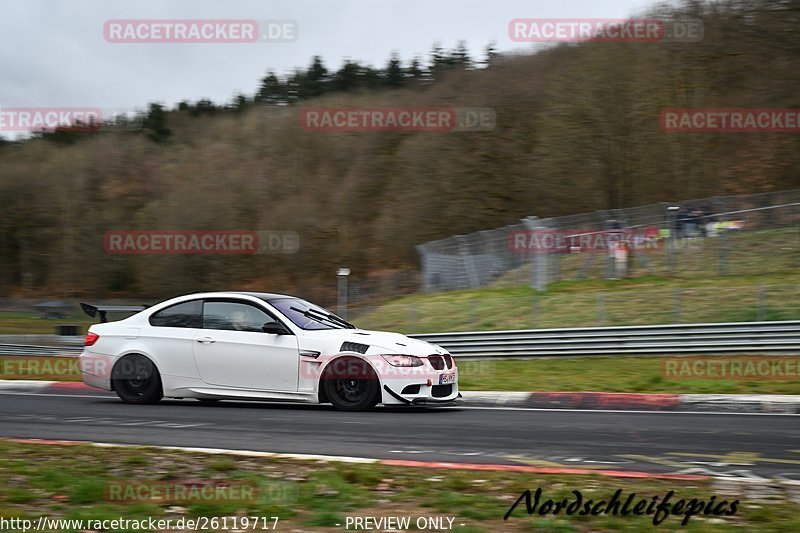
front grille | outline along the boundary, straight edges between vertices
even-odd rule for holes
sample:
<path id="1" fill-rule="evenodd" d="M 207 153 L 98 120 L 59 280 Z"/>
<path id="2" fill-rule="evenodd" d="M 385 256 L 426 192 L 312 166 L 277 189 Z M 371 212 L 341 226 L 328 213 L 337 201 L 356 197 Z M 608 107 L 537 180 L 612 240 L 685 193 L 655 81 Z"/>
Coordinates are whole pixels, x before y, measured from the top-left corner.
<path id="1" fill-rule="evenodd" d="M 418 384 L 414 385 L 409 385 L 404 388 L 401 393 L 402 394 L 419 394 L 420 390 L 420 386 L 421 385 Z"/>
<path id="2" fill-rule="evenodd" d="M 451 356 L 452 355 L 446 354 L 448 355 L 444 355 L 444 359 L 448 369 L 454 368 L 453 367 L 453 360 Z"/>
<path id="3" fill-rule="evenodd" d="M 433 385 L 431 393 L 433 397 L 438 398 L 446 397 L 452 394 L 452 384 L 445 385 Z"/>
<path id="4" fill-rule="evenodd" d="M 434 369 L 439 370 L 443 370 L 445 367 L 445 361 L 443 357 L 439 355 L 430 355 L 428 358 L 430 363 Z"/>

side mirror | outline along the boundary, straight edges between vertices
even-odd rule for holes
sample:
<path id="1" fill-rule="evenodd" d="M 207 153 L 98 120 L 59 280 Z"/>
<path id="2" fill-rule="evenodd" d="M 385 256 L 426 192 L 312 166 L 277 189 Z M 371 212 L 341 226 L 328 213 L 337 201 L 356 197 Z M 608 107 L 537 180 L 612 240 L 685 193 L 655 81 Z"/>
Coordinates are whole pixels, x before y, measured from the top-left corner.
<path id="1" fill-rule="evenodd" d="M 287 332 L 283 326 L 277 322 L 271 322 L 265 323 L 262 327 L 262 331 L 269 334 L 275 334 L 277 335 L 286 334 Z"/>

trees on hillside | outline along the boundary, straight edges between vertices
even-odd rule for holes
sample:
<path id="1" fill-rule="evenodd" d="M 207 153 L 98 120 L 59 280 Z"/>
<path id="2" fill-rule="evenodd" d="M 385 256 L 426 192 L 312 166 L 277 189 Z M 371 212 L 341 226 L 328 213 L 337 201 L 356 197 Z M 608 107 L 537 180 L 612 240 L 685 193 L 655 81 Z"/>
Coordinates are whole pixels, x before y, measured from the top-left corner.
<path id="1" fill-rule="evenodd" d="M 363 91 L 397 90 L 403 88 L 421 88 L 444 76 L 449 71 L 474 69 L 474 64 L 469 55 L 466 45 L 462 40 L 454 49 L 447 51 L 436 43 L 429 54 L 429 65 L 423 66 L 419 58 L 413 58 L 405 67 L 397 53 L 393 51 L 384 68 L 375 68 L 347 58 L 338 71 L 329 71 L 320 56 L 314 56 L 307 70 L 297 69 L 285 78 L 281 78 L 273 71 L 269 71 L 261 81 L 255 96 L 257 102 L 275 106 L 284 105 L 317 97 L 330 93 L 349 93 Z M 495 58 L 496 54 L 491 46 L 487 50 L 487 58 Z"/>
<path id="2" fill-rule="evenodd" d="M 350 58 L 334 70 L 317 58 L 287 77 L 268 71 L 255 95 L 238 95 L 226 106 L 207 100 L 180 103 L 172 112 L 155 103 L 137 119 L 82 134 L 63 132 L 0 147 L 0 196 L 5 201 L 0 224 L 0 294 L 35 288 L 90 291 L 98 297 L 111 291 L 156 297 L 215 286 L 257 288 L 261 282 L 275 290 L 326 286 L 338 265 L 358 265 L 361 272 L 416 266 L 415 243 L 513 223 L 526 215 L 554 216 L 679 199 L 800 187 L 800 136 L 780 133 L 692 134 L 666 133 L 659 124 L 660 110 L 670 107 L 795 107 L 800 88 L 800 47 L 790 46 L 792 33 L 800 33 L 800 21 L 784 2 L 725 0 L 711 3 L 691 2 L 682 10 L 657 13 L 661 17 L 695 17 L 704 21 L 705 38 L 695 43 L 585 43 L 551 47 L 536 54 L 498 57 L 490 45 L 480 70 L 462 47 L 449 52 L 435 46 L 428 57 L 404 61 L 394 53 L 377 69 Z M 105 230 L 229 229 L 297 231 L 301 250 L 293 255 L 211 256 L 127 256 L 107 254 L 102 247 Z M 315 132 L 302 129 L 299 110 L 306 105 L 357 107 L 485 107 L 494 110 L 498 125 L 489 132 Z"/>

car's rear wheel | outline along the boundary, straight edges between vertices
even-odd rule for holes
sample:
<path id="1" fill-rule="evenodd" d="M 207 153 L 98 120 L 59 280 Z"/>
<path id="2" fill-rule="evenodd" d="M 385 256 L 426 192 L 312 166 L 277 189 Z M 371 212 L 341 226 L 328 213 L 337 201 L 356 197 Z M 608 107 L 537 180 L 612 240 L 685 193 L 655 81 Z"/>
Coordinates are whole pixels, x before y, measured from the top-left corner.
<path id="1" fill-rule="evenodd" d="M 113 388 L 119 397 L 126 403 L 143 404 L 157 403 L 163 396 L 162 382 L 158 371 L 154 364 L 147 358 L 141 355 L 134 354 L 123 357 L 115 366 L 112 376 Z"/>
<path id="2" fill-rule="evenodd" d="M 344 358 L 333 362 L 327 369 L 323 377 L 323 386 L 326 397 L 333 405 L 337 409 L 345 411 L 362 411 L 373 407 L 378 403 L 380 396 L 380 385 L 373 369 L 369 364 L 358 359 Z"/>

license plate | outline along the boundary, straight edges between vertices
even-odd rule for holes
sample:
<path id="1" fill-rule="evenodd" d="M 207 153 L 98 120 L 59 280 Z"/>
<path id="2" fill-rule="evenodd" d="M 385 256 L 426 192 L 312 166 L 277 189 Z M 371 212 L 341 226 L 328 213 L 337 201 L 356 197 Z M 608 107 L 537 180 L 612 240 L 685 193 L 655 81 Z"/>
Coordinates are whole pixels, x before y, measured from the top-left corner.
<path id="1" fill-rule="evenodd" d="M 440 385 L 445 384 L 451 384 L 455 382 L 455 373 L 449 373 L 447 374 L 441 374 L 439 377 L 439 383 Z"/>

